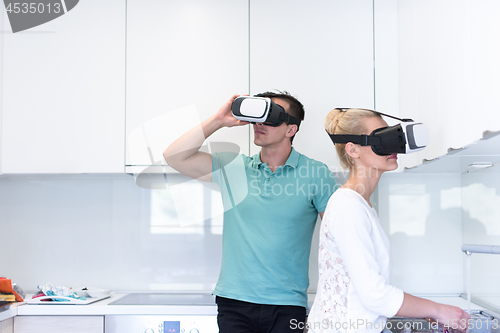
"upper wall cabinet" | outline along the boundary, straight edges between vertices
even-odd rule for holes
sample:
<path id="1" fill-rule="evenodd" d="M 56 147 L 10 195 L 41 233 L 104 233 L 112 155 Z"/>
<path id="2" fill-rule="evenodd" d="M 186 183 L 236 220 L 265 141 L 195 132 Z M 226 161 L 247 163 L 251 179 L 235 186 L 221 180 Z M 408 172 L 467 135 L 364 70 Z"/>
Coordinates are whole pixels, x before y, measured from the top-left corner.
<path id="1" fill-rule="evenodd" d="M 306 2 L 279 0 L 274 1 L 252 0 L 250 4 L 250 90 L 252 94 L 268 90 L 286 90 L 299 99 L 305 107 L 305 119 L 293 142 L 295 148 L 300 152 L 328 164 L 333 170 L 338 170 L 339 164 L 334 147 L 324 129 L 324 122 L 328 112 L 337 107 L 350 107 L 373 108 L 374 104 L 373 33 L 373 0 L 362 0 L 353 2 L 338 0 L 329 1 L 315 0 Z M 259 148 L 251 144 L 251 152 L 256 153 Z"/>
<path id="2" fill-rule="evenodd" d="M 123 172 L 124 151 L 125 70 L 125 0 L 85 0 L 63 15 L 47 23 L 22 32 L 3 34 L 3 93 L 1 143 L 1 173 L 78 173 Z M 4 19 L 3 31 L 11 31 L 7 17 L 3 11 Z"/>
<path id="3" fill-rule="evenodd" d="M 422 159 L 430 159 L 446 154 L 448 148 L 459 148 L 481 138 L 484 131 L 500 131 L 500 101 L 499 97 L 500 85 L 500 48 L 498 42 L 500 38 L 500 2 L 491 0 L 479 1 L 457 0 L 450 1 L 432 0 L 426 1 L 408 0 L 397 2 L 399 67 L 400 115 L 424 122 L 429 126 L 431 137 L 430 145 L 420 153 L 412 154 L 415 159 L 413 165 L 421 163 Z"/>
<path id="4" fill-rule="evenodd" d="M 248 70 L 248 0 L 223 0 L 209 1 L 195 0 L 181 1 L 127 0 L 127 90 L 126 113 L 127 166 L 144 166 L 164 163 L 162 153 L 168 145 L 185 132 L 197 125 L 202 136 L 200 124 L 216 112 L 233 94 L 247 94 L 249 77 Z M 219 130 L 208 141 L 225 142 L 242 152 L 248 154 L 249 126 Z"/>
<path id="5" fill-rule="evenodd" d="M 455 173 L 466 174 L 488 169 L 500 170 L 498 161 L 500 161 L 500 150 L 497 148 L 500 147 L 500 131 L 496 132 L 486 132 L 481 140 L 478 140 L 459 149 L 450 150 L 447 154 L 436 158 L 432 160 L 426 160 L 421 164 L 414 167 L 406 169 L 405 172 L 412 173 L 423 173 L 432 174 Z"/>

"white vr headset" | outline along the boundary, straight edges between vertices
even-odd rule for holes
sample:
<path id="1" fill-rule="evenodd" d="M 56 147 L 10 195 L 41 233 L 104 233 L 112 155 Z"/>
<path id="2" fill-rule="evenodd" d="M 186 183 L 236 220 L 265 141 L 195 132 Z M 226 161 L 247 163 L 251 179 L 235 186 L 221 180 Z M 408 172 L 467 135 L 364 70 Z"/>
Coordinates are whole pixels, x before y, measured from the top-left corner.
<path id="1" fill-rule="evenodd" d="M 329 135 L 333 143 L 346 143 L 350 142 L 364 146 L 370 146 L 375 153 L 382 156 L 390 155 L 394 153 L 405 154 L 416 152 L 425 148 L 429 142 L 429 132 L 426 126 L 422 123 L 415 122 L 411 119 L 402 119 L 372 110 L 360 109 L 369 111 L 401 121 L 401 123 L 396 125 L 380 128 L 375 130 L 369 135 Z M 350 108 L 336 108 L 339 109 L 348 111 Z"/>
<path id="2" fill-rule="evenodd" d="M 280 126 L 284 121 L 288 124 L 296 124 L 299 128 L 301 120 L 287 113 L 286 112 L 283 107 L 273 102 L 270 98 L 265 97 L 261 97 L 241 96 L 243 97 L 238 97 L 232 102 L 231 109 L 233 115 L 236 119 L 253 123 L 262 123 L 266 125 L 275 127 Z"/>

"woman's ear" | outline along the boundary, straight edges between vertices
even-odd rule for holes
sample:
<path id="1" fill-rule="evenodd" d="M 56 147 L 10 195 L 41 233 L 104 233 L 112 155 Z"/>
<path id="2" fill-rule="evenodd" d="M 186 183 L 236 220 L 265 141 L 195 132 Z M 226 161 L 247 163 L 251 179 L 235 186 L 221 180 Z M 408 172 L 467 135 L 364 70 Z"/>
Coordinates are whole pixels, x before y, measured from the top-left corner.
<path id="1" fill-rule="evenodd" d="M 352 143 L 353 142 L 348 142 L 345 146 L 346 153 L 353 159 L 355 159 L 359 158 L 359 150 L 358 148 L 359 146 Z"/>

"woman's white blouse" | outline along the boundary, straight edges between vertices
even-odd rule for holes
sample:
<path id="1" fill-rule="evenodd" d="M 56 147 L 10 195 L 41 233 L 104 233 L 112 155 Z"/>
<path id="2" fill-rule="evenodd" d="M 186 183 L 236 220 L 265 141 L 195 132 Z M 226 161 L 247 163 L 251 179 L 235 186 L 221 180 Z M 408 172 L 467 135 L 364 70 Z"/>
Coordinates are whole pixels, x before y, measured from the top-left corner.
<path id="1" fill-rule="evenodd" d="M 349 189 L 340 188 L 330 198 L 322 221 L 320 233 L 319 264 L 319 279 L 316 296 L 308 318 L 309 332 L 381 332 L 384 328 L 387 317 L 392 317 L 397 313 L 403 303 L 404 293 L 399 289 L 390 285 L 390 246 L 389 241 L 381 226 L 376 212 L 359 193 Z"/>

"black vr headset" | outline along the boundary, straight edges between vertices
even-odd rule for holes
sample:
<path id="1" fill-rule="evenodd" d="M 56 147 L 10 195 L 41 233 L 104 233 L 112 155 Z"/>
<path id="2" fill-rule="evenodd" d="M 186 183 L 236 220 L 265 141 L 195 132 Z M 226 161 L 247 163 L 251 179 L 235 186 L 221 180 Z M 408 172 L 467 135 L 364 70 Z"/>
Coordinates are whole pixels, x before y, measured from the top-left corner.
<path id="1" fill-rule="evenodd" d="M 370 146 L 377 155 L 384 156 L 390 155 L 395 153 L 400 154 L 406 154 L 416 152 L 425 148 L 429 142 L 429 133 L 427 128 L 424 124 L 415 122 L 411 119 L 402 119 L 372 110 L 364 109 L 359 109 L 372 112 L 401 121 L 401 123 L 397 125 L 380 128 L 375 130 L 369 135 L 336 135 L 329 134 L 333 143 L 346 143 L 350 142 L 364 146 Z M 336 108 L 348 112 L 349 108 Z"/>
<path id="2" fill-rule="evenodd" d="M 294 124 L 300 127 L 301 120 L 287 113 L 283 107 L 273 102 L 270 98 L 264 97 L 259 97 L 241 96 L 243 97 L 238 97 L 232 102 L 231 109 L 233 115 L 236 119 L 249 122 L 253 124 L 258 123 L 262 123 L 265 125 L 275 127 L 280 126 L 284 121 L 288 124 Z"/>

